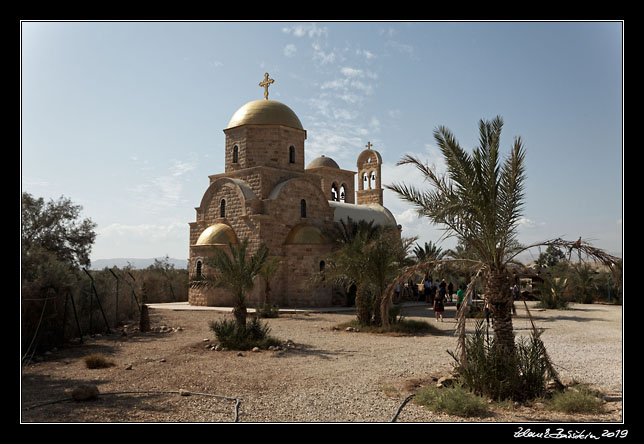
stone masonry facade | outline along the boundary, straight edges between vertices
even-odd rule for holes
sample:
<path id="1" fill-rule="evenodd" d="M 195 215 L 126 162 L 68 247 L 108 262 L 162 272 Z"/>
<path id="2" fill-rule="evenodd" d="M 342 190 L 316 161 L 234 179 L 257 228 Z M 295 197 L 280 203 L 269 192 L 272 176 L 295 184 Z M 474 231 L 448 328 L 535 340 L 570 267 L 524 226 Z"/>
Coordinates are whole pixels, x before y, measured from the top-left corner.
<path id="1" fill-rule="evenodd" d="M 190 239 L 189 276 L 193 277 L 201 275 L 210 275 L 208 260 L 215 248 L 229 250 L 228 242 L 239 243 L 246 239 L 249 243 L 247 254 L 254 254 L 262 243 L 269 247 L 269 255 L 278 258 L 280 262 L 278 271 L 270 283 L 270 302 L 281 307 L 327 306 L 346 303 L 341 292 L 323 280 L 314 278 L 324 269 L 324 257 L 331 252 L 331 245 L 324 239 L 323 232 L 337 222 L 330 201 L 337 200 L 351 205 L 382 204 L 382 190 L 380 182 L 381 155 L 369 148 L 358 156 L 358 191 L 355 190 L 355 172 L 341 169 L 330 159 L 321 159 L 323 164 L 313 162 L 310 169 L 304 166 L 306 131 L 293 119 L 282 122 L 256 124 L 252 117 L 263 112 L 261 101 L 255 101 L 248 113 L 251 117 L 234 126 L 224 129 L 226 139 L 224 151 L 225 173 L 209 176 L 210 183 L 196 209 L 196 220 L 190 223 Z M 220 306 L 234 306 L 232 294 L 224 289 L 203 287 L 189 289 L 189 303 L 193 305 Z M 253 289 L 246 297 L 246 304 L 251 307 L 265 303 L 264 280 L 258 278 Z M 284 112 L 292 112 L 289 108 L 278 103 L 285 108 Z M 362 175 L 369 179 L 363 183 Z"/>

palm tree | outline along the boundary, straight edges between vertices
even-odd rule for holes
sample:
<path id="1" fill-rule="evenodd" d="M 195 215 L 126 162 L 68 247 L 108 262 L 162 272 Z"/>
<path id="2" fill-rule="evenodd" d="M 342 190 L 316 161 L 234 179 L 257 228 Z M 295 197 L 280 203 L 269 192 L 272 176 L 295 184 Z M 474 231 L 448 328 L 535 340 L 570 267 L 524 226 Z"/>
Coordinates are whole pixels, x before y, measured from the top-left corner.
<path id="1" fill-rule="evenodd" d="M 335 247 L 333 253 L 326 257 L 325 278 L 347 289 L 354 285 L 356 286 L 356 309 L 358 322 L 366 325 L 373 324 L 378 325 L 382 324 L 380 305 L 386 289 L 396 277 L 404 265 L 410 243 L 400 239 L 399 234 L 396 227 L 384 227 L 376 225 L 371 222 L 360 221 L 355 222 L 348 218 L 347 222 L 342 221 L 332 232 L 328 232 L 328 238 L 333 240 Z"/>
<path id="2" fill-rule="evenodd" d="M 271 290 L 270 283 L 276 274 L 280 266 L 281 262 L 279 258 L 275 257 L 270 257 L 266 259 L 259 272 L 259 275 L 263 278 L 265 283 L 264 296 L 264 306 L 270 306 L 270 296 Z"/>
<path id="3" fill-rule="evenodd" d="M 508 350 L 514 350 L 514 338 L 511 315 L 512 300 L 510 274 L 506 267 L 516 242 L 516 232 L 523 205 L 524 165 L 525 153 L 520 138 L 515 139 L 510 154 L 500 166 L 499 151 L 500 137 L 503 124 L 502 118 L 498 116 L 491 121 L 479 121 L 479 146 L 470 154 L 463 150 L 450 131 L 441 125 L 433 134 L 447 164 L 447 173 L 443 175 L 411 155 L 404 156 L 398 165 L 413 164 L 432 186 L 431 190 L 423 191 L 413 186 L 394 184 L 388 187 L 403 199 L 413 204 L 419 214 L 444 227 L 447 236 L 455 236 L 465 245 L 472 249 L 481 265 L 480 270 L 484 278 L 484 293 L 488 297 L 494 311 L 494 328 L 497 341 Z"/>
<path id="4" fill-rule="evenodd" d="M 414 247 L 413 252 L 416 258 L 416 261 L 421 261 L 431 259 L 442 259 L 446 254 L 441 248 L 429 241 L 430 242 L 425 242 L 423 248 L 418 244 Z"/>
<path id="5" fill-rule="evenodd" d="M 234 296 L 234 302 L 233 313 L 238 327 L 246 327 L 247 310 L 245 301 L 246 293 L 253 288 L 255 279 L 259 274 L 268 257 L 268 248 L 263 243 L 255 253 L 247 257 L 248 240 L 246 239 L 239 245 L 229 244 L 230 254 L 220 247 L 213 247 L 213 255 L 204 261 L 215 273 L 211 276 L 203 275 L 201 279 L 191 281 L 192 287 L 219 287 L 231 290 Z"/>

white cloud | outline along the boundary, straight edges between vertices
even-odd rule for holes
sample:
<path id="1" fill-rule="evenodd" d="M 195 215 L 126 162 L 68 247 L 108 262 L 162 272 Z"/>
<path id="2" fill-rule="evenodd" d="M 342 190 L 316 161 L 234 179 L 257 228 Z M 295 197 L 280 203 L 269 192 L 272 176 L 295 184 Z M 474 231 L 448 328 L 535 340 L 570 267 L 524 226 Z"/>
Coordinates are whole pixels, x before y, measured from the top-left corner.
<path id="1" fill-rule="evenodd" d="M 198 164 L 195 160 L 185 161 L 173 159 L 164 174 L 155 174 L 151 176 L 141 177 L 141 181 L 130 189 L 130 200 L 140 209 L 155 214 L 165 210 L 183 207 L 189 201 L 183 194 L 185 181 L 189 178 L 188 173 L 196 168 Z M 154 171 L 154 168 L 148 167 L 144 169 Z"/>
<path id="2" fill-rule="evenodd" d="M 340 72 L 344 75 L 348 77 L 363 77 L 364 75 L 363 71 L 362 70 L 349 67 L 341 67 Z"/>
<path id="3" fill-rule="evenodd" d="M 331 50 L 331 52 L 325 52 L 321 44 L 315 41 L 312 45 L 313 51 L 314 49 L 313 56 L 313 60 L 318 62 L 322 65 L 329 64 L 334 62 L 338 59 L 338 55 L 335 52 L 335 50 Z"/>
<path id="4" fill-rule="evenodd" d="M 395 215 L 396 220 L 400 224 L 414 223 L 418 218 L 418 214 L 417 213 L 414 209 L 410 208 L 409 208 L 400 213 Z"/>
<path id="5" fill-rule="evenodd" d="M 535 221 L 526 217 L 522 217 L 518 219 L 517 224 L 521 229 L 533 229 L 545 226 L 545 222 L 541 222 Z"/>
<path id="6" fill-rule="evenodd" d="M 364 56 L 366 60 L 370 60 L 375 58 L 377 56 L 371 52 L 367 50 L 363 50 L 358 49 L 355 54 Z"/>
<path id="7" fill-rule="evenodd" d="M 325 27 L 320 27 L 315 23 L 305 23 L 303 24 L 298 24 L 282 28 L 282 32 L 297 37 L 302 37 L 306 36 L 310 38 L 313 38 L 325 36 L 328 34 L 328 29 Z"/>
<path id="8" fill-rule="evenodd" d="M 283 52 L 284 56 L 289 57 L 293 57 L 295 54 L 297 50 L 296 46 L 293 44 L 288 44 L 284 47 Z"/>
<path id="9" fill-rule="evenodd" d="M 370 128 L 375 132 L 379 132 L 381 127 L 381 126 L 380 122 L 378 118 L 374 116 L 372 116 L 370 122 Z"/>
<path id="10" fill-rule="evenodd" d="M 170 168 L 170 174 L 175 177 L 180 176 L 190 171 L 195 169 L 197 166 L 196 162 L 192 161 L 193 162 L 185 162 L 177 160 L 172 160 L 173 164 Z"/>
<path id="11" fill-rule="evenodd" d="M 418 61 L 419 57 L 416 54 L 414 46 L 407 44 L 401 43 L 397 41 L 390 40 L 385 43 L 385 46 L 389 47 L 400 53 L 405 54 L 413 61 Z"/>

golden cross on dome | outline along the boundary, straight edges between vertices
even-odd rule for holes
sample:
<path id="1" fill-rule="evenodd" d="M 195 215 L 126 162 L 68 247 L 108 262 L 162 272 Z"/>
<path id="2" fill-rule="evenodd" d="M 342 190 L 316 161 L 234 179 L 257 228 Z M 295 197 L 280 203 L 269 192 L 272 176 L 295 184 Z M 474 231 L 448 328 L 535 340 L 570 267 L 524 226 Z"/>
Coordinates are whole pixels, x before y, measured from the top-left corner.
<path id="1" fill-rule="evenodd" d="M 264 97 L 267 101 L 268 99 L 268 89 L 270 85 L 270 84 L 274 83 L 274 79 L 269 79 L 269 74 L 265 73 L 264 79 L 263 81 L 259 83 L 259 86 L 264 88 Z"/>
<path id="2" fill-rule="evenodd" d="M 370 141 L 368 141 L 368 142 L 365 146 L 370 150 L 373 145 L 372 145 Z"/>

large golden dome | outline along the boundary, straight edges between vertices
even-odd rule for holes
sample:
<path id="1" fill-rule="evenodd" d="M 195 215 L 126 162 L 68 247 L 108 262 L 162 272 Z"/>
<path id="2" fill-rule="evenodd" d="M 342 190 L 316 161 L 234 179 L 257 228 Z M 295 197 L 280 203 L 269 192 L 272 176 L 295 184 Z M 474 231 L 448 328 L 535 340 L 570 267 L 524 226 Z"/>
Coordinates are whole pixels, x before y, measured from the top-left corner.
<path id="1" fill-rule="evenodd" d="M 257 100 L 249 102 L 237 110 L 232 117 L 226 129 L 228 129 L 243 125 L 280 125 L 303 130 L 302 124 L 296 114 L 289 107 L 278 101 L 263 99 L 265 100 Z"/>
<path id="2" fill-rule="evenodd" d="M 232 228 L 224 223 L 217 223 L 206 228 L 199 237 L 195 245 L 199 246 L 206 245 L 214 245 L 216 246 L 232 244 L 238 244 L 237 238 Z"/>

